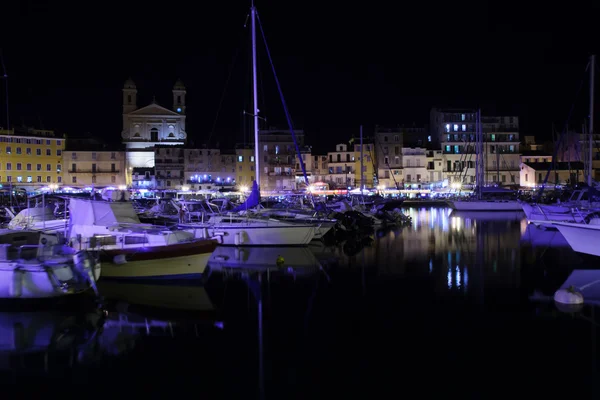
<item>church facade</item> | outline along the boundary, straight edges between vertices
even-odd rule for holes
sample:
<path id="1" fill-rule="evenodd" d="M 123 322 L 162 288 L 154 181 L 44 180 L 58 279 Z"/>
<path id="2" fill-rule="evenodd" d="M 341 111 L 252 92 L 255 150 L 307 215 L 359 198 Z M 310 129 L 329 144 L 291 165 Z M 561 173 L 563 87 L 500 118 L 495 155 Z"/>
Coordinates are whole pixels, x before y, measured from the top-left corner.
<path id="1" fill-rule="evenodd" d="M 177 80 L 172 90 L 173 96 L 173 103 L 170 109 L 158 104 L 154 101 L 150 104 L 139 108 L 137 102 L 137 88 L 133 80 L 129 79 L 125 82 L 123 89 L 123 127 L 121 135 L 122 141 L 126 148 L 127 160 L 127 181 L 129 185 L 137 169 L 155 168 L 155 152 L 157 148 L 167 146 L 182 146 L 187 142 L 186 124 L 186 90 L 181 80 Z"/>

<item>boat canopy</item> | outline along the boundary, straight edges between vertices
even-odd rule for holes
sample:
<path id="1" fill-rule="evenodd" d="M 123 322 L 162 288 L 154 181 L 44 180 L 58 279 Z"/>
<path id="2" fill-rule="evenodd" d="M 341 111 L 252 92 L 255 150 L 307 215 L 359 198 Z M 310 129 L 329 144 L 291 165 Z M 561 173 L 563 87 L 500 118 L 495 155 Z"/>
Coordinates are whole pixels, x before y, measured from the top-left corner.
<path id="1" fill-rule="evenodd" d="M 131 202 L 110 202 L 76 199 L 71 199 L 69 203 L 70 217 L 70 223 L 73 225 L 95 225 L 108 226 L 116 224 L 128 223 L 141 224 Z"/>

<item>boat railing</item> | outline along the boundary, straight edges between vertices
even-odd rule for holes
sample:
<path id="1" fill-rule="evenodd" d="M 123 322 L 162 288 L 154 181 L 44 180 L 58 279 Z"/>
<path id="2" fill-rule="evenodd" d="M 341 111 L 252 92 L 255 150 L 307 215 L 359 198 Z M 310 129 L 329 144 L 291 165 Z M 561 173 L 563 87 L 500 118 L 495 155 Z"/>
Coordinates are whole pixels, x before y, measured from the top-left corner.
<path id="1" fill-rule="evenodd" d="M 67 246 L 56 244 L 52 245 L 36 244 L 29 245 L 22 245 L 17 247 L 17 255 L 18 259 L 30 260 L 35 259 L 39 261 L 47 261 L 57 256 L 65 256 L 72 257 L 75 251 L 71 248 Z"/>

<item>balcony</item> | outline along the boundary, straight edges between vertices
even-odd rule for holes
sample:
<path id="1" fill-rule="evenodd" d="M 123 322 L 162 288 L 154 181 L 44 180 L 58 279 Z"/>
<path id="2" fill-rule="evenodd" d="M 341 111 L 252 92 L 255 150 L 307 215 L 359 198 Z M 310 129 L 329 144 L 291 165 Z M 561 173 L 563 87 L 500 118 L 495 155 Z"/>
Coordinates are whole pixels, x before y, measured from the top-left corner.
<path id="1" fill-rule="evenodd" d="M 121 172 L 120 170 L 114 169 L 116 170 L 108 169 L 98 169 L 100 168 L 94 169 L 79 169 L 79 168 L 75 170 L 72 169 L 68 170 L 69 173 L 74 174 L 80 173 L 83 174 L 106 174 L 110 173 L 113 174 L 117 174 Z"/>
<path id="2" fill-rule="evenodd" d="M 235 180 L 228 180 L 230 181 L 224 180 L 219 181 L 211 180 L 202 181 L 194 180 L 186 180 L 186 184 L 191 185 L 213 185 L 221 187 L 222 186 L 235 186 L 236 184 Z"/>
<path id="3" fill-rule="evenodd" d="M 446 155 L 450 155 L 463 156 L 466 154 L 467 155 L 475 155 L 475 151 L 460 152 L 448 151 L 444 150 L 442 153 Z"/>
<path id="4" fill-rule="evenodd" d="M 295 174 L 292 172 L 270 172 L 269 171 L 268 176 L 291 176 Z"/>

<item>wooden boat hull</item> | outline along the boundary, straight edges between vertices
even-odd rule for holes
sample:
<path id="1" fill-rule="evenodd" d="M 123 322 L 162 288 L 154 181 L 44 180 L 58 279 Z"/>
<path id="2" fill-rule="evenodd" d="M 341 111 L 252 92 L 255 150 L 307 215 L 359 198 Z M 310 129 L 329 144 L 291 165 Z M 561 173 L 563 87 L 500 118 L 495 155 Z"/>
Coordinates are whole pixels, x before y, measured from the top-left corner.
<path id="1" fill-rule="evenodd" d="M 212 253 L 216 249 L 217 241 L 213 240 L 201 240 L 166 246 L 156 246 L 137 248 L 103 250 L 99 253 L 102 267 L 102 279 L 169 279 L 173 280 L 184 279 L 197 279 L 201 277 L 205 270 L 208 261 Z"/>

